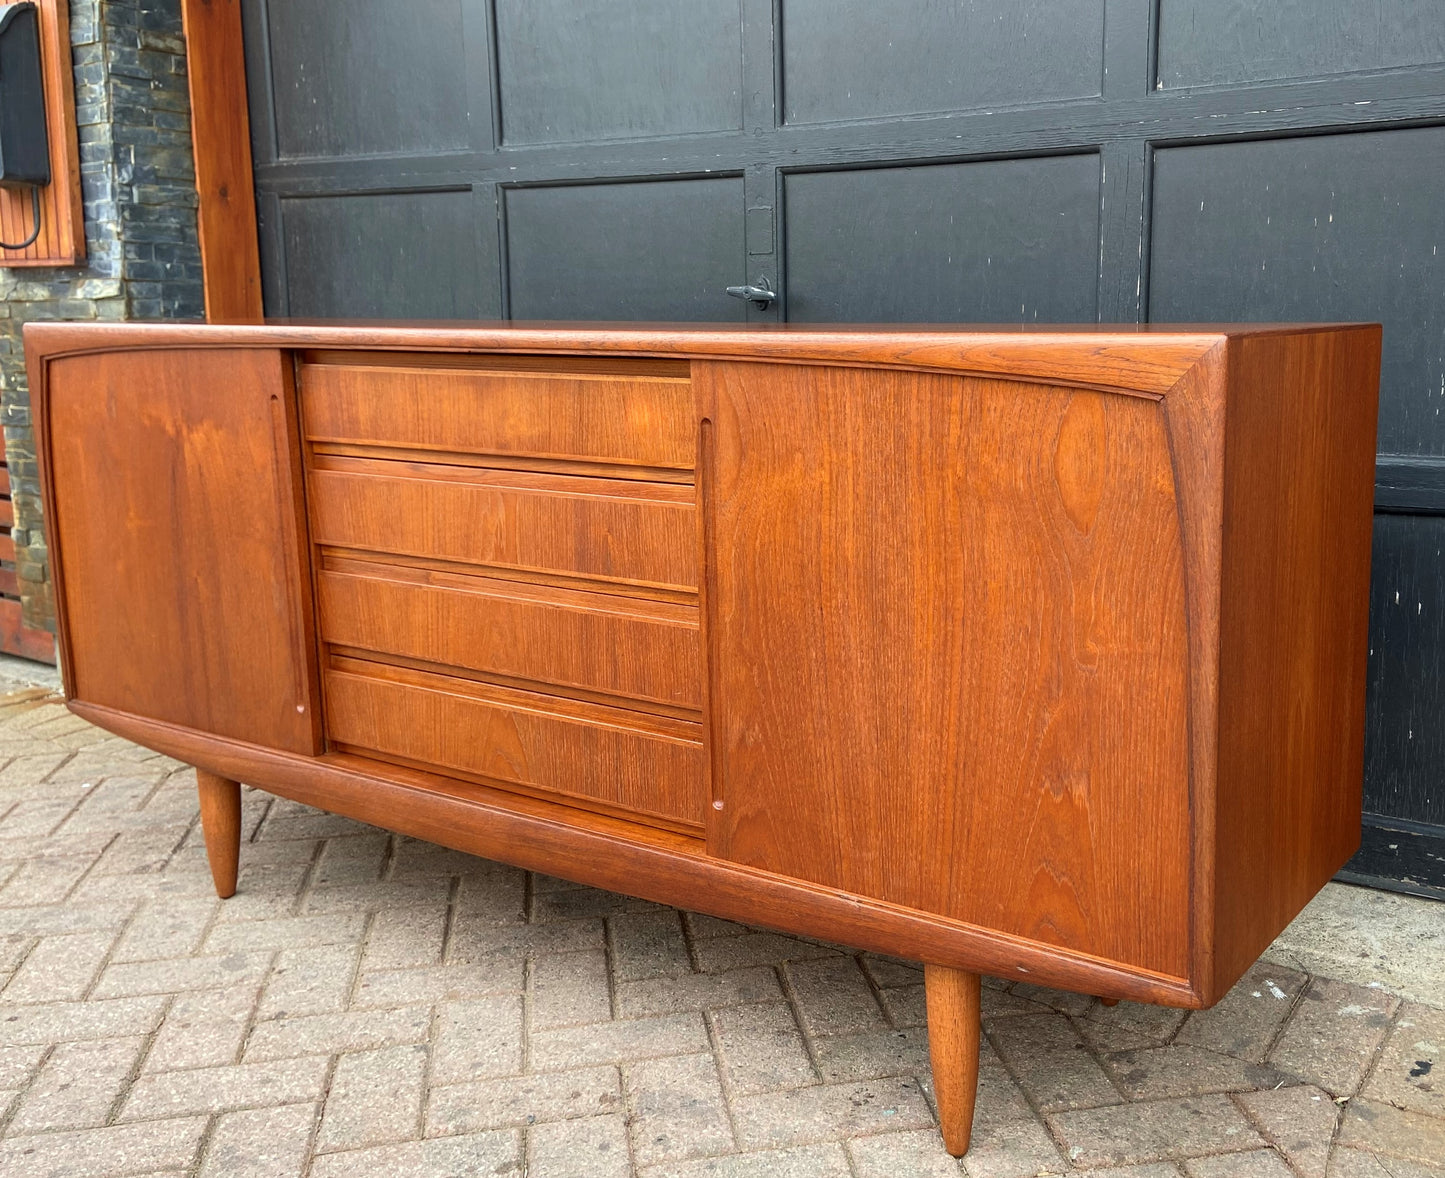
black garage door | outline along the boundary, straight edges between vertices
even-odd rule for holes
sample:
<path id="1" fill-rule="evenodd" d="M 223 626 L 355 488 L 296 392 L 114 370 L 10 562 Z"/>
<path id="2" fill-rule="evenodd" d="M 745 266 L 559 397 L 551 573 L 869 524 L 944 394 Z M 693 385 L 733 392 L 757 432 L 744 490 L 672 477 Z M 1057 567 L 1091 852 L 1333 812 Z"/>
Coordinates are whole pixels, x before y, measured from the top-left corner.
<path id="1" fill-rule="evenodd" d="M 1367 748 L 1367 833 L 1356 874 L 1445 889 L 1445 150 L 1445 16 L 1436 0 L 627 0 L 247 0 L 247 50 L 267 312 L 304 316 L 720 320 L 1032 322 L 1377 319 L 1385 323 Z M 766 311 L 728 298 L 723 288 L 765 276 L 781 294 Z"/>

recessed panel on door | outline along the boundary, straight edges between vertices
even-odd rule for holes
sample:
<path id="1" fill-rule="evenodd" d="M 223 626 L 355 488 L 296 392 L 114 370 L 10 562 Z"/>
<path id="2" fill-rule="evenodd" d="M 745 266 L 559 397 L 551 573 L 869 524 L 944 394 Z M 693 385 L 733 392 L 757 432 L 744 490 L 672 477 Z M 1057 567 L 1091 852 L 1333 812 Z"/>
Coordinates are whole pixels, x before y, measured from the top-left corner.
<path id="1" fill-rule="evenodd" d="M 496 0 L 496 24 L 503 138 L 508 143 L 575 142 L 596 139 L 641 138 L 740 128 L 742 104 L 740 10 L 736 0 L 602 0 Z"/>
<path id="2" fill-rule="evenodd" d="M 1437 0 L 1316 0 L 1262 3 L 1257 0 L 1163 0 L 1159 7 L 1158 81 L 1162 89 L 1302 78 L 1445 62 L 1445 13 Z"/>
<path id="3" fill-rule="evenodd" d="M 1445 730 L 1437 721 L 1445 712 L 1445 681 L 1439 671 L 1445 664 L 1445 611 L 1440 607 L 1445 574 L 1445 517 L 1381 514 L 1375 520 L 1366 721 L 1366 811 L 1409 818 L 1421 822 L 1445 825 Z"/>
<path id="4" fill-rule="evenodd" d="M 286 0 L 266 5 L 278 151 L 281 156 L 346 156 L 462 150 L 472 146 L 473 138 L 491 139 L 486 50 L 486 13 L 484 0 L 423 0 L 401 4 L 388 0 Z"/>
<path id="5" fill-rule="evenodd" d="M 494 318 L 499 316 L 495 226 L 482 223 L 478 204 L 470 188 L 450 191 L 367 194 L 283 199 L 280 204 L 286 267 L 287 314 L 299 317 L 416 318 Z"/>
<path id="6" fill-rule="evenodd" d="M 786 179 L 787 312 L 790 320 L 833 322 L 1092 322 L 1096 316 L 1100 169 L 1097 155 L 1082 154 L 1005 161 L 795 174 Z"/>
<path id="7" fill-rule="evenodd" d="M 1381 453 L 1445 455 L 1445 230 L 1440 194 L 1445 168 L 1445 128 L 1436 127 L 1171 148 L 1155 154 L 1149 316 L 1154 321 L 1189 322 L 1375 320 L 1384 324 L 1378 443 Z"/>
<path id="8" fill-rule="evenodd" d="M 745 281 L 744 208 L 742 179 L 734 177 L 510 189 L 505 199 L 512 318 L 517 319 L 703 321 L 743 321 L 746 305 L 724 293 L 727 286 Z"/>
<path id="9" fill-rule="evenodd" d="M 783 104 L 786 122 L 799 123 L 890 117 L 1096 96 L 1102 84 L 1104 0 L 1071 0 L 1067 3 L 1023 4 L 940 3 L 936 0 L 784 0 L 781 6 Z"/>

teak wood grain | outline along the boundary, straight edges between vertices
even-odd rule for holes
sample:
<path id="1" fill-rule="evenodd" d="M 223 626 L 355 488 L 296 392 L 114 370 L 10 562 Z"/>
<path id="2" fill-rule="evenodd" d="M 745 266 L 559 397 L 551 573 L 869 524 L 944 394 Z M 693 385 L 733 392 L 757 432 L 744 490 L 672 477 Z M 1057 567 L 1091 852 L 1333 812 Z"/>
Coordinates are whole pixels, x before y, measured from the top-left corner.
<path id="1" fill-rule="evenodd" d="M 701 825 L 705 803 L 700 725 L 657 717 L 631 716 L 617 709 L 394 668 L 368 667 L 354 660 L 343 660 L 326 676 L 327 732 L 335 742 L 549 792 L 597 800 L 625 809 Z"/>
<path id="2" fill-rule="evenodd" d="M 696 365 L 694 379 L 716 443 L 705 482 L 714 770 L 723 804 L 710 831 L 719 855 L 1180 977 L 1188 975 L 1187 631 L 1179 529 L 1164 422 L 1157 403 L 1136 398 L 936 375 L 715 362 Z"/>
<path id="3" fill-rule="evenodd" d="M 237 322 L 200 325 L 174 322 L 75 325 L 38 323 L 25 328 L 45 352 L 116 347 L 276 347 L 296 350 L 300 356 L 351 351 L 359 358 L 354 366 L 382 367 L 385 353 L 396 352 L 395 365 L 408 370 L 422 366 L 413 358 L 422 350 L 431 352 L 425 367 L 476 367 L 479 356 L 495 357 L 497 371 L 514 369 L 520 359 L 536 372 L 538 362 L 557 357 L 559 372 L 588 371 L 582 357 L 623 358 L 631 374 L 639 357 L 657 363 L 672 359 L 736 358 L 888 368 L 1022 379 L 1073 387 L 1121 390 L 1159 398 L 1169 392 L 1215 344 L 1238 333 L 1291 335 L 1334 330 L 1336 325 L 1256 324 L 1242 328 L 1234 325 L 1094 324 L 1065 327 L 1030 325 L 911 325 L 859 326 L 793 324 L 741 327 L 723 324 L 529 324 L 506 321 L 465 324 L 348 324 L 278 320 L 259 324 L 243 318 Z"/>
<path id="4" fill-rule="evenodd" d="M 368 561 L 334 562 L 318 576 L 318 615 L 321 638 L 326 642 L 502 676 L 576 688 L 627 698 L 689 708 L 700 707 L 698 610 L 695 606 L 642 600 L 380 564 Z"/>
<path id="5" fill-rule="evenodd" d="M 258 319 L 263 313 L 261 278 L 249 119 L 246 101 L 246 81 L 241 0 L 182 0 L 181 8 L 185 40 L 192 140 L 198 202 L 197 217 L 206 314 L 209 320 Z"/>
<path id="6" fill-rule="evenodd" d="M 622 480 L 490 470 L 455 465 L 378 461 L 324 456 L 313 458 L 309 478 L 313 538 L 317 543 L 442 561 L 554 573 L 690 592 L 696 590 L 696 520 L 691 487 Z"/>
<path id="7" fill-rule="evenodd" d="M 1218 774 L 1212 855 L 1215 870 L 1212 993 L 1221 996 L 1359 845 L 1373 504 L 1363 489 L 1374 484 L 1377 401 L 1358 392 L 1374 389 L 1380 369 L 1380 332 L 1363 330 L 1296 337 L 1244 337 L 1230 341 L 1227 358 L 1226 441 L 1220 595 Z"/>
<path id="8" fill-rule="evenodd" d="M 686 378 L 604 372 L 486 371 L 473 368 L 392 368 L 331 363 L 303 365 L 300 377 L 306 437 L 319 441 L 375 444 L 422 449 L 571 459 L 687 469 L 692 466 L 694 451 L 691 395 Z"/>
<path id="9" fill-rule="evenodd" d="M 304 753 L 321 751 L 309 574 L 303 564 L 300 467 L 288 368 L 276 350 L 235 349 L 212 352 L 178 351 L 97 353 L 63 358 L 36 387 L 65 682 L 78 698 L 225 736 Z"/>
<path id="10" fill-rule="evenodd" d="M 966 1142 L 974 1053 L 966 977 L 984 971 L 1100 995 L 1197 1006 L 1212 1004 L 1351 853 L 1358 837 L 1378 327 L 1020 331 L 279 326 L 38 325 L 26 330 L 71 706 L 84 717 L 218 775 L 474 853 L 726 917 L 926 961 L 941 1117 L 951 1148 Z M 116 570 L 134 616 L 105 624 Z M 303 384 L 300 422 L 289 381 L 294 365 Z"/>
<path id="11" fill-rule="evenodd" d="M 925 968 L 925 995 L 931 1063 L 935 1079 L 935 1095 L 941 1132 L 948 1152 L 956 1157 L 963 1157 L 969 1148 L 978 1080 L 978 1058 L 981 1034 L 980 1010 L 981 980 L 978 974 L 928 964 Z"/>
<path id="12" fill-rule="evenodd" d="M 241 828 L 241 803 L 239 782 L 197 768 L 198 799 L 204 838 L 214 885 L 218 896 L 223 899 L 233 896 L 237 885 Z"/>

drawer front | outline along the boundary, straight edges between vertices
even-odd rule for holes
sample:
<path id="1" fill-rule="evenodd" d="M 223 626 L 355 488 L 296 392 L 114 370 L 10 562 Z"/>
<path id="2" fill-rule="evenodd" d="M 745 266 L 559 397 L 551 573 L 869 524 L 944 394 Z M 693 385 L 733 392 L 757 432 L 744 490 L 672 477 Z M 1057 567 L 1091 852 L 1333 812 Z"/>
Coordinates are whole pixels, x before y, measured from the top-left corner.
<path id="1" fill-rule="evenodd" d="M 695 605 L 627 599 L 603 594 L 333 558 L 327 560 L 318 579 L 321 635 L 328 643 L 545 685 L 553 685 L 682 708 L 700 707 L 699 611 Z"/>
<path id="2" fill-rule="evenodd" d="M 695 590 L 697 582 L 696 521 L 692 487 L 556 475 L 536 475 L 424 464 L 318 457 L 309 475 L 313 540 L 320 544 L 458 562 L 555 573 L 685 591 Z"/>
<path id="3" fill-rule="evenodd" d="M 327 724 L 331 740 L 354 748 L 500 783 L 700 828 L 706 805 L 700 725 L 657 717 L 642 717 L 602 707 L 432 676 L 381 668 L 372 673 L 358 660 L 340 660 L 326 678 Z"/>
<path id="4" fill-rule="evenodd" d="M 622 464 L 685 470 L 693 467 L 695 451 L 692 394 L 686 377 L 370 366 L 341 363 L 314 363 L 301 366 L 303 422 L 307 437 L 315 441 Z"/>

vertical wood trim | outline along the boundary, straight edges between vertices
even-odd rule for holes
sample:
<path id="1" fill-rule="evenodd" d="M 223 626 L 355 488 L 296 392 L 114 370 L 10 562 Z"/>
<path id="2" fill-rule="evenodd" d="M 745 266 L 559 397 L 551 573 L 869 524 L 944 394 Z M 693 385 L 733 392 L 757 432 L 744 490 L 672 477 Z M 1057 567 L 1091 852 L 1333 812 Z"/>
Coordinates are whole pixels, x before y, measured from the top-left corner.
<path id="1" fill-rule="evenodd" d="M 779 105 L 781 94 L 781 62 L 779 57 L 778 14 L 776 0 L 741 0 L 742 71 L 743 93 L 742 97 L 741 126 L 748 134 L 775 130 L 783 122 Z"/>
<path id="2" fill-rule="evenodd" d="M 1100 148 L 1101 181 L 1099 267 L 1096 306 L 1097 320 L 1102 323 L 1137 323 L 1146 319 L 1147 284 L 1149 145 L 1144 138 L 1132 137 L 1104 141 Z M 1158 0 L 1105 0 L 1102 93 L 1104 100 L 1136 100 L 1149 94 L 1152 83 L 1153 42 Z"/>
<path id="3" fill-rule="evenodd" d="M 1136 99 L 1149 93 L 1153 86 L 1158 0 L 1105 0 L 1102 95 L 1111 99 Z"/>
<path id="4" fill-rule="evenodd" d="M 271 395 L 273 426 L 272 439 L 277 470 L 276 501 L 277 518 L 282 521 L 280 536 L 287 562 L 300 572 L 300 609 L 291 610 L 290 623 L 303 702 L 297 712 L 309 706 L 312 746 L 319 750 L 325 747 L 321 702 L 322 692 L 321 652 L 316 614 L 317 560 L 310 530 L 310 517 L 303 460 L 305 442 L 301 419 L 298 364 L 295 352 L 280 351 L 280 391 Z"/>
<path id="5" fill-rule="evenodd" d="M 187 55 L 193 147 L 199 204 L 198 225 L 207 319 L 211 321 L 261 317 L 263 313 L 255 199 L 254 195 L 241 9 L 239 0 L 181 0 Z"/>
<path id="6" fill-rule="evenodd" d="M 498 152 L 504 142 L 499 39 L 495 0 L 486 0 L 480 30 L 472 10 L 464 7 L 462 17 L 466 43 L 465 58 L 468 65 L 467 91 L 472 113 L 469 131 L 474 149 L 485 152 Z M 481 319 L 510 319 L 510 288 L 509 259 L 505 242 L 504 189 L 499 183 L 477 180 L 470 187 L 477 210 L 477 232 L 483 276 L 482 300 L 475 313 Z M 478 48 L 485 75 L 478 67 Z M 491 274 L 490 293 L 486 281 L 486 274 Z"/>
<path id="7" fill-rule="evenodd" d="M 1185 562 L 1185 606 L 1188 623 L 1189 665 L 1189 788 L 1191 831 L 1190 975 L 1206 987 L 1215 974 L 1215 894 L 1216 786 L 1219 747 L 1218 709 L 1219 691 L 1220 587 L 1223 541 L 1224 495 L 1224 443 L 1228 342 L 1221 342 L 1209 350 L 1165 395 L 1163 404 Z M 1213 1003 L 1219 995 L 1206 996 L 1205 1006 Z"/>
<path id="8" fill-rule="evenodd" d="M 283 231 L 281 199 L 275 194 L 259 191 L 255 195 L 257 206 L 257 234 L 262 266 L 262 301 L 273 316 L 285 317 L 289 315 L 289 291 L 287 286 L 286 249 Z"/>
<path id="9" fill-rule="evenodd" d="M 753 283 L 763 276 L 767 277 L 773 289 L 781 291 L 782 281 L 778 243 L 780 239 L 778 222 L 782 211 L 778 195 L 780 187 L 778 169 L 766 166 L 749 166 L 743 178 L 744 256 L 739 261 L 738 282 Z M 782 295 L 765 309 L 748 302 L 746 312 L 746 323 L 775 323 L 781 321 L 781 306 Z"/>
<path id="10" fill-rule="evenodd" d="M 499 183 L 493 187 L 496 201 L 496 225 L 498 256 L 498 281 L 499 317 L 504 320 L 512 320 L 511 291 L 511 265 L 509 229 L 508 224 L 510 187 Z"/>
<path id="11" fill-rule="evenodd" d="M 1145 277 L 1148 224 L 1147 203 L 1150 158 L 1147 144 L 1142 140 L 1107 141 L 1101 148 L 1099 275 L 1096 302 L 1097 320 L 1102 323 L 1139 323 L 1145 319 L 1146 291 Z"/>
<path id="12" fill-rule="evenodd" d="M 507 282 L 504 267 L 503 219 L 501 210 L 502 186 L 492 183 L 480 182 L 472 185 L 471 194 L 476 211 L 475 228 L 478 256 L 482 276 L 479 300 L 474 306 L 472 314 L 478 319 L 493 320 L 507 318 L 504 312 Z"/>
<path id="13" fill-rule="evenodd" d="M 462 15 L 464 35 L 467 40 L 464 58 L 468 64 L 467 92 L 473 113 L 470 130 L 471 141 L 476 149 L 495 152 L 501 149 L 504 139 L 499 38 L 495 0 L 486 0 L 481 45 L 483 63 L 486 69 L 484 86 L 480 85 L 481 77 L 473 51 L 476 45 L 468 10 L 464 8 Z"/>
<path id="14" fill-rule="evenodd" d="M 749 134 L 770 134 L 781 124 L 781 62 L 779 57 L 778 14 L 776 0 L 742 0 L 742 128 Z M 766 275 L 776 291 L 783 289 L 780 268 L 781 214 L 778 168 L 753 162 L 744 170 L 743 187 L 745 245 L 738 282 L 754 283 L 760 275 Z M 746 308 L 746 322 L 776 323 L 782 319 L 782 296 L 765 309 L 749 303 Z"/>
<path id="15" fill-rule="evenodd" d="M 270 36 L 271 21 L 269 0 L 256 0 L 249 4 L 242 2 L 242 29 L 248 84 L 248 118 L 252 133 L 253 164 L 273 164 L 279 160 L 279 135 L 276 118 L 275 85 L 271 59 Z M 250 80 L 258 82 L 254 88 L 249 85 Z"/>
<path id="16" fill-rule="evenodd" d="M 711 523 L 715 509 L 713 494 L 715 447 L 713 416 L 716 409 L 715 391 L 710 385 L 704 393 L 695 392 L 695 403 L 698 416 L 698 446 L 695 473 L 696 481 L 699 614 L 701 631 L 699 647 L 701 667 L 705 794 L 710 804 L 704 816 L 708 850 L 711 854 L 727 836 L 727 823 L 730 817 L 723 814 L 725 804 L 716 721 L 718 706 L 717 675 L 718 665 L 714 637 L 717 631 L 714 620 L 716 570 Z"/>

